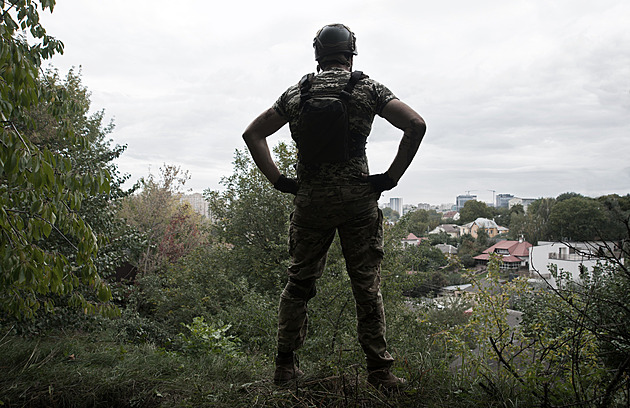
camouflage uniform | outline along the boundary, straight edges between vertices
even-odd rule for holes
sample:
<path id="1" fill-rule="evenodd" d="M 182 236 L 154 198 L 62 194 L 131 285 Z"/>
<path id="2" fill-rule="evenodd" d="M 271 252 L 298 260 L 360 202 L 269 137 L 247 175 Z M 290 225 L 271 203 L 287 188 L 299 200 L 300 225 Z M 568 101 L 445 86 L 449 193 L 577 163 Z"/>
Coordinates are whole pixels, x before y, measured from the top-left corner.
<path id="1" fill-rule="evenodd" d="M 396 97 L 386 87 L 364 76 L 355 87 L 348 108 L 350 123 L 351 144 L 362 153 L 345 162 L 313 165 L 298 164 L 297 171 L 299 188 L 295 200 L 295 209 L 291 217 L 289 236 L 289 247 L 291 263 L 288 269 L 289 280 L 281 296 L 279 309 L 278 352 L 290 352 L 302 347 L 307 331 L 307 301 L 316 294 L 315 282 L 321 276 L 325 266 L 327 252 L 334 238 L 335 231 L 339 234 L 356 304 L 358 339 L 365 353 L 368 368 L 390 367 L 393 359 L 386 350 L 384 310 L 380 290 L 380 266 L 383 256 L 382 213 L 376 204 L 380 194 L 361 175 L 369 173 L 365 151 L 365 145 L 375 115 L 381 113 L 385 105 Z M 293 138 L 297 140 L 300 135 L 296 134 L 300 96 L 298 85 L 288 89 L 276 102 L 273 107 L 283 117 L 288 120 Z M 312 88 L 315 92 L 323 87 L 330 90 L 341 91 L 349 79 L 350 73 L 344 70 L 335 69 L 319 73 L 313 81 Z"/>

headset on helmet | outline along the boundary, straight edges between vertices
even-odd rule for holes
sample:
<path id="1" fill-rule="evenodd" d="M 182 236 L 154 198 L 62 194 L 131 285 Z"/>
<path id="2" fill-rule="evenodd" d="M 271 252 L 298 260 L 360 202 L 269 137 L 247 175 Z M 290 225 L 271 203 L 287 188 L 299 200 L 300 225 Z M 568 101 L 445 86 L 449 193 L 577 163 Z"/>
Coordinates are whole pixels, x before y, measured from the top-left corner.
<path id="1" fill-rule="evenodd" d="M 354 55 L 357 55 L 356 40 L 354 33 L 346 26 L 342 24 L 330 24 L 325 26 L 317 32 L 313 42 L 313 46 L 315 50 L 315 59 L 318 60 L 329 55 L 341 53 L 346 53 Z"/>

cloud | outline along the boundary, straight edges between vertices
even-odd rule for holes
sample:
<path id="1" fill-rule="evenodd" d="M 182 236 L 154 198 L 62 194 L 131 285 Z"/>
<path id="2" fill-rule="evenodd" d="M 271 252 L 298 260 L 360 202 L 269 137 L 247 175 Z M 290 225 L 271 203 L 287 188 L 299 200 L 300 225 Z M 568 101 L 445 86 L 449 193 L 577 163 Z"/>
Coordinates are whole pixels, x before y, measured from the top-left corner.
<path id="1" fill-rule="evenodd" d="M 627 168 L 630 100 L 630 37 L 625 19 L 630 13 L 630 4 L 622 0 L 580 1 L 541 1 L 418 2 L 409 0 L 332 2 L 324 0 L 304 13 L 304 4 L 287 0 L 263 2 L 133 1 L 86 2 L 78 0 L 62 0 L 51 15 L 42 17 L 49 33 L 64 41 L 66 53 L 52 62 L 62 69 L 82 65 L 84 83 L 92 93 L 93 108 L 106 110 L 107 116 L 115 119 L 114 141 L 130 146 L 118 163 L 121 170 L 137 178 L 167 162 L 192 171 L 189 185 L 199 192 L 207 187 L 218 188 L 220 177 L 230 173 L 234 150 L 243 148 L 241 133 L 254 117 L 269 107 L 281 93 L 304 74 L 315 70 L 311 42 L 316 31 L 324 24 L 343 21 L 357 33 L 359 55 L 354 66 L 384 84 L 427 119 L 428 131 L 417 158 L 396 189 L 383 196 L 403 196 L 406 202 L 454 202 L 455 196 L 474 189 L 489 202 L 493 191 L 530 197 L 555 196 L 568 190 L 590 195 L 630 191 L 630 173 Z M 402 133 L 377 117 L 367 146 L 372 171 L 385 171 L 395 154 Z M 270 138 L 270 144 L 290 140 L 287 128 Z"/>

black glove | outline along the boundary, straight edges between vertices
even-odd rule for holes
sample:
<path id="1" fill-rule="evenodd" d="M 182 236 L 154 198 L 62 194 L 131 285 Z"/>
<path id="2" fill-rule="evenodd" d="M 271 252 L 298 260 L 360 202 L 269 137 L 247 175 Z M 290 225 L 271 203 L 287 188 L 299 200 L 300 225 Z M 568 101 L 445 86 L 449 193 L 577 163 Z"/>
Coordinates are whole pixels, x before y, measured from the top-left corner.
<path id="1" fill-rule="evenodd" d="M 367 181 L 371 183 L 375 189 L 379 192 L 384 192 L 382 191 L 390 190 L 396 186 L 397 182 L 392 179 L 387 173 L 378 174 L 372 175 L 367 176 Z"/>
<path id="2" fill-rule="evenodd" d="M 274 185 L 273 184 L 274 188 L 284 193 L 290 193 L 296 196 L 298 189 L 297 180 L 292 178 L 288 178 L 284 175 L 282 173 Z"/>

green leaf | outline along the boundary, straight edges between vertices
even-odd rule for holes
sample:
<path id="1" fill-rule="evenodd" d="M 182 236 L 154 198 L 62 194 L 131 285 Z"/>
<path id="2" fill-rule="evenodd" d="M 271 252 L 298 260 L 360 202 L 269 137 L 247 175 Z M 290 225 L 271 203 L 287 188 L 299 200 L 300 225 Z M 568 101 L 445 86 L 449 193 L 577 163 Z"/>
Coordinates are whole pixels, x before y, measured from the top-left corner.
<path id="1" fill-rule="evenodd" d="M 42 229 L 45 236 L 47 238 L 49 237 L 52 231 L 52 225 L 49 223 L 45 223 L 42 225 Z"/>
<path id="2" fill-rule="evenodd" d="M 39 212 L 43 209 L 43 205 L 42 201 L 38 200 L 34 201 L 33 201 L 31 205 L 31 213 L 36 214 L 41 213 Z"/>

